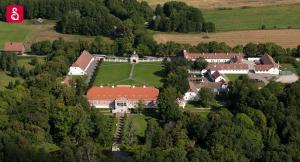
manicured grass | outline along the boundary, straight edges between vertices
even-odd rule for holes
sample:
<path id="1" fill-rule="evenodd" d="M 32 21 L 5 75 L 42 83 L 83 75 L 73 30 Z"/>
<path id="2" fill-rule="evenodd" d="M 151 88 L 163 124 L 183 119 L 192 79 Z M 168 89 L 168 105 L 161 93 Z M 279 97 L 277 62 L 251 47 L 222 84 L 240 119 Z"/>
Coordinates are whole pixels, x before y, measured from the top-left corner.
<path id="1" fill-rule="evenodd" d="M 31 57 L 27 57 L 19 56 L 17 60 L 18 64 L 18 66 L 22 67 L 23 66 L 28 70 L 30 70 L 34 68 L 34 66 L 30 64 L 31 61 L 34 57 L 35 56 Z M 42 64 L 45 61 L 44 58 L 38 57 L 37 56 L 38 63 Z"/>
<path id="2" fill-rule="evenodd" d="M 134 69 L 133 71 L 132 78 L 129 77 L 131 71 L 132 65 L 128 63 L 120 63 L 104 62 L 100 65 L 99 69 L 95 75 L 95 80 L 93 84 L 94 86 L 107 85 L 131 85 L 144 86 L 142 85 L 160 87 L 162 86 L 162 79 L 161 75 L 162 71 L 163 68 L 161 63 L 142 63 L 136 64 Z"/>
<path id="3" fill-rule="evenodd" d="M 134 78 L 139 81 L 143 82 L 147 85 L 150 84 L 153 86 L 157 87 L 161 87 L 162 85 L 162 71 L 163 67 L 161 63 L 139 63 L 141 64 L 137 64 L 135 68 L 136 68 L 134 72 Z"/>
<path id="4" fill-rule="evenodd" d="M 246 74 L 226 74 L 225 76 L 231 81 L 235 81 L 236 80 L 241 76 L 246 76 Z"/>
<path id="5" fill-rule="evenodd" d="M 208 109 L 204 109 L 199 103 L 195 102 L 190 102 L 186 104 L 185 108 L 182 109 L 182 111 L 195 113 L 199 113 L 201 116 L 206 117 L 207 117 L 207 116 L 210 112 L 212 110 Z"/>
<path id="6" fill-rule="evenodd" d="M 31 34 L 32 30 L 30 27 L 23 24 L 15 24 L 7 23 L 0 21 L 0 49 L 2 49 L 4 45 L 4 43 L 8 41 L 23 42 L 26 38 L 27 37 Z"/>
<path id="7" fill-rule="evenodd" d="M 5 90 L 9 83 L 10 82 L 12 81 L 13 82 L 17 80 L 23 81 L 21 80 L 23 79 L 16 77 L 16 78 L 9 76 L 6 72 L 2 71 L 0 71 L 0 91 L 1 91 Z"/>
<path id="8" fill-rule="evenodd" d="M 125 126 L 124 130 L 126 131 L 128 126 L 128 124 L 131 120 L 133 122 L 133 126 L 135 131 L 135 134 L 140 137 L 144 137 L 145 135 L 145 131 L 147 127 L 147 119 L 151 117 L 148 117 L 144 115 L 140 115 L 134 114 L 135 115 L 131 115 L 127 116 L 125 124 Z"/>
<path id="9" fill-rule="evenodd" d="M 98 86 L 102 84 L 102 85 L 113 84 L 116 82 L 124 80 L 126 80 L 130 74 L 131 66 L 129 63 L 118 63 L 104 62 L 99 65 L 100 66 L 99 69 L 95 75 L 96 75 L 94 83 L 94 85 L 98 85 Z"/>
<path id="10" fill-rule="evenodd" d="M 268 30 L 269 29 L 274 28 L 275 25 L 278 28 L 288 28 L 289 26 L 293 28 L 300 28 L 300 7 L 299 3 L 294 5 L 269 6 L 260 7 L 242 8 L 237 8 L 230 10 L 202 10 L 206 21 L 214 22 L 216 26 L 216 30 L 219 31 L 244 30 L 255 29 L 260 29 L 264 24 Z"/>

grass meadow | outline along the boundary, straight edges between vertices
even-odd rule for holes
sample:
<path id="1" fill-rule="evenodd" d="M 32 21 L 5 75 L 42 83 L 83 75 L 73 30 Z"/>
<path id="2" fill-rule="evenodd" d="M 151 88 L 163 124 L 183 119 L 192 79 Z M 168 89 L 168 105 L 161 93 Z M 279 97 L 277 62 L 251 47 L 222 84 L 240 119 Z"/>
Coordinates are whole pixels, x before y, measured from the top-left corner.
<path id="1" fill-rule="evenodd" d="M 296 4 L 292 5 L 270 6 L 257 7 L 253 7 L 235 8 L 227 10 L 221 10 L 217 9 L 209 10 L 202 10 L 206 21 L 215 22 L 217 32 L 237 30 L 241 30 L 260 29 L 264 24 L 266 27 L 266 29 L 282 28 L 286 29 L 287 28 L 300 28 L 300 4 Z"/>

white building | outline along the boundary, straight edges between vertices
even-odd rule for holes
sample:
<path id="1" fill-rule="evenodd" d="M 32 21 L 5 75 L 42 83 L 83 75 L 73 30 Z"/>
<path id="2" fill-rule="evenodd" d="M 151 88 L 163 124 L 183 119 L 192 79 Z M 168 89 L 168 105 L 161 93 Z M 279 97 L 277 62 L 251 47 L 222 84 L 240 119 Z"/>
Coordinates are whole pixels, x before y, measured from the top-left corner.
<path id="1" fill-rule="evenodd" d="M 264 54 L 257 63 L 254 67 L 254 72 L 257 74 L 264 74 L 279 75 L 280 70 L 279 69 L 279 64 L 276 64 L 275 62 L 271 56 L 267 54 Z"/>
<path id="2" fill-rule="evenodd" d="M 83 51 L 76 61 L 72 65 L 69 69 L 69 71 L 68 75 L 85 75 L 87 74 L 87 70 L 92 62 L 94 61 L 94 57 L 87 51 Z"/>

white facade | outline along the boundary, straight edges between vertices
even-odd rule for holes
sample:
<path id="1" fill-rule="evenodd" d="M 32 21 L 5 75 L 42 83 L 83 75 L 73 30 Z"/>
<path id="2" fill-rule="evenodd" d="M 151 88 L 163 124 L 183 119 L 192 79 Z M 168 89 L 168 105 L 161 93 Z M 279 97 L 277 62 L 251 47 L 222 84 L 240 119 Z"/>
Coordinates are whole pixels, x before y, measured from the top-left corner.
<path id="1" fill-rule="evenodd" d="M 258 74 L 268 74 L 275 75 L 279 75 L 280 70 L 277 68 L 274 67 L 268 70 L 260 70 L 262 71 L 255 70 L 255 73 Z"/>
<path id="2" fill-rule="evenodd" d="M 80 75 L 80 76 L 88 74 L 86 72 L 90 65 L 95 59 L 94 57 L 93 57 L 88 64 L 85 69 L 83 69 L 79 67 L 75 66 L 71 66 L 69 69 L 68 75 Z"/>
<path id="3" fill-rule="evenodd" d="M 197 101 L 198 100 L 198 96 L 196 92 L 191 92 L 189 91 L 185 93 L 183 97 L 183 100 L 186 101 Z"/>
<path id="4" fill-rule="evenodd" d="M 219 77 L 215 78 L 214 82 L 219 82 L 223 80 L 226 81 L 226 79 L 222 76 L 217 76 Z"/>
<path id="5" fill-rule="evenodd" d="M 72 67 L 72 65 L 69 69 L 69 71 L 68 75 L 85 75 L 86 74 L 84 70 L 83 70 L 79 67 Z"/>
<path id="6" fill-rule="evenodd" d="M 229 69 L 225 70 L 217 70 L 222 74 L 248 74 L 249 70 L 250 69 L 232 69 L 228 70 Z M 212 70 L 211 73 L 214 73 L 216 71 Z"/>

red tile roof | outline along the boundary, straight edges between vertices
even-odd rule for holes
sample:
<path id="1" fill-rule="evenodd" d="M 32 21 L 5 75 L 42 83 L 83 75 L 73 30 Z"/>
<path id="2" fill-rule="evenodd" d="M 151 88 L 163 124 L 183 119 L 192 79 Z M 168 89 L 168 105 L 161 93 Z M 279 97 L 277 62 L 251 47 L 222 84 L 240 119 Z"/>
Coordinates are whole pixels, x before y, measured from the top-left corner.
<path id="1" fill-rule="evenodd" d="M 72 67 L 79 67 L 83 70 L 87 70 L 86 69 L 88 66 L 93 57 L 88 51 L 84 50 L 76 61 L 77 62 L 73 63 Z"/>
<path id="2" fill-rule="evenodd" d="M 215 79 L 219 77 L 219 76 L 223 76 L 218 72 L 220 71 L 215 71 L 212 75 Z"/>
<path id="3" fill-rule="evenodd" d="M 118 86 L 116 87 L 93 87 L 88 90 L 87 95 L 88 100 L 114 100 L 118 99 L 123 98 L 130 100 L 156 100 L 159 94 L 159 90 L 154 87 L 127 87 L 123 86 L 119 87 Z"/>
<path id="4" fill-rule="evenodd" d="M 249 69 L 249 68 L 248 64 L 242 63 L 234 63 L 230 64 L 224 63 L 209 63 L 206 69 L 209 69 L 214 71 L 215 70 L 244 70 Z"/>
<path id="5" fill-rule="evenodd" d="M 187 60 L 203 58 L 204 59 L 233 59 L 233 61 L 238 62 L 240 62 L 244 56 L 243 54 L 239 53 L 189 53 L 185 51 L 184 52 L 184 58 L 188 59 Z"/>
<path id="6" fill-rule="evenodd" d="M 278 65 L 279 64 L 276 64 L 274 60 L 270 55 L 266 54 L 264 54 L 260 59 L 260 60 L 262 64 L 256 65 L 255 66 L 255 70 L 258 71 L 267 71 L 272 68 L 279 68 Z"/>
<path id="7" fill-rule="evenodd" d="M 4 51 L 11 52 L 25 52 L 25 48 L 23 43 L 19 42 L 6 42 L 4 46 Z"/>

